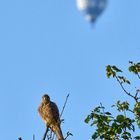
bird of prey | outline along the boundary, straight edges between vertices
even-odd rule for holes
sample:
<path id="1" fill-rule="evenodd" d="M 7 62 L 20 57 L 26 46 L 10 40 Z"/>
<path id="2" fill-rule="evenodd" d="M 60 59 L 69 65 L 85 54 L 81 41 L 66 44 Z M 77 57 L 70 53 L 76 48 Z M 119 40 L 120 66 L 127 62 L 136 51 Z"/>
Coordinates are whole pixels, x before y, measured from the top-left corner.
<path id="1" fill-rule="evenodd" d="M 60 126 L 60 117 L 58 108 L 56 104 L 50 100 L 50 97 L 46 94 L 42 96 L 42 100 L 40 105 L 38 109 L 38 111 L 41 117 L 45 123 L 48 129 L 49 127 L 56 135 L 58 140 L 64 140 L 64 139 Z"/>

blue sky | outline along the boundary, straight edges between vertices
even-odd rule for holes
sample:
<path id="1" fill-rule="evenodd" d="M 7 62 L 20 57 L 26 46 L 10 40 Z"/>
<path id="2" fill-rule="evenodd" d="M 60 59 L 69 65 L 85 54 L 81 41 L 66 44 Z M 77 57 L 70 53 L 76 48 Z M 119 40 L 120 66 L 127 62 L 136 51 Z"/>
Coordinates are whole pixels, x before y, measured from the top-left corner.
<path id="1" fill-rule="evenodd" d="M 127 98 L 122 93 L 120 88 L 114 80 L 108 80 L 105 76 L 105 65 L 112 64 L 119 66 L 125 70 L 128 65 L 128 60 L 136 61 L 136 62 L 140 60 L 140 39 L 139 41 L 140 33 L 140 19 L 139 15 L 140 11 L 140 1 L 131 1 L 125 0 L 109 1 L 107 8 L 104 13 L 100 16 L 93 30 L 89 23 L 85 21 L 81 13 L 77 9 L 75 0 L 70 1 L 30 0 L 5 0 L 0 2 L 0 62 L 1 66 L 0 71 L 0 108 L 1 112 L 0 119 L 0 128 L 1 134 L 0 136 L 2 140 L 15 140 L 19 137 L 22 136 L 24 140 L 32 139 L 32 135 L 35 134 L 37 140 L 41 139 L 45 130 L 45 126 L 37 113 L 37 109 L 43 94 L 48 93 L 51 97 L 52 100 L 56 102 L 61 110 L 65 100 L 66 95 L 70 92 L 70 97 L 65 111 L 63 115 L 65 122 L 63 126 L 62 125 L 64 136 L 68 130 L 70 131 L 75 135 L 68 140 L 78 140 L 76 139 L 86 140 L 90 139 L 93 129 L 83 123 L 85 118 L 92 108 L 96 106 L 101 102 L 108 107 L 110 106 L 118 99 L 126 100 Z"/>

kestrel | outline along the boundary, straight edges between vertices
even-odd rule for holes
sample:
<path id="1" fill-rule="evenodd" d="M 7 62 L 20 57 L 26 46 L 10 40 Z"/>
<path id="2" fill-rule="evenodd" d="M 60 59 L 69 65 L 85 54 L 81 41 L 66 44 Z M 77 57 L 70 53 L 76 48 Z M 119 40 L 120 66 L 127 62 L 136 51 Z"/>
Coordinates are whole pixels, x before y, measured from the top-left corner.
<path id="1" fill-rule="evenodd" d="M 51 129 L 56 135 L 58 140 L 64 140 L 64 139 L 60 126 L 60 117 L 58 108 L 56 104 L 50 100 L 50 97 L 46 94 L 42 96 L 42 101 L 38 109 L 38 111 L 41 117 L 45 123 L 47 127 Z"/>

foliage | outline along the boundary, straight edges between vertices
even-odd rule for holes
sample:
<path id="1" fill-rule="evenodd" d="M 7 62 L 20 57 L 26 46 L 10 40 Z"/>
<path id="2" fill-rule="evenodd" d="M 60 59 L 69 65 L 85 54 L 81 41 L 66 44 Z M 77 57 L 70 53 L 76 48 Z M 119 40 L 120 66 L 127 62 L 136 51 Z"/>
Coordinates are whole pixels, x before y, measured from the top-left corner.
<path id="1" fill-rule="evenodd" d="M 136 88 L 135 91 L 135 93 L 133 94 L 126 90 L 124 86 L 126 84 L 131 85 L 131 83 L 128 79 L 121 75 L 123 72 L 123 71 L 115 66 L 108 65 L 106 68 L 106 74 L 108 78 L 112 78 L 111 77 L 115 78 L 121 87 L 125 94 L 135 100 L 133 106 L 131 103 L 132 109 L 128 101 L 121 102 L 120 100 L 115 103 L 112 107 L 113 108 L 115 107 L 117 110 L 118 111 L 117 116 L 113 116 L 110 112 L 105 111 L 105 107 L 101 104 L 93 109 L 93 111 L 89 114 L 85 120 L 85 123 L 90 123 L 91 126 L 96 126 L 96 129 L 92 136 L 92 139 L 98 139 L 96 138 L 107 140 L 117 140 L 122 139 L 126 140 L 133 139 L 139 140 L 140 138 L 140 136 L 133 136 L 133 133 L 137 127 L 140 128 L 140 97 L 139 92 L 140 94 L 140 89 Z M 129 72 L 132 73 L 137 76 L 140 81 L 140 74 L 139 76 L 140 70 L 140 63 L 134 63 L 131 61 L 129 62 L 130 66 L 128 68 Z M 130 117 L 131 115 L 132 117 L 132 118 Z"/>

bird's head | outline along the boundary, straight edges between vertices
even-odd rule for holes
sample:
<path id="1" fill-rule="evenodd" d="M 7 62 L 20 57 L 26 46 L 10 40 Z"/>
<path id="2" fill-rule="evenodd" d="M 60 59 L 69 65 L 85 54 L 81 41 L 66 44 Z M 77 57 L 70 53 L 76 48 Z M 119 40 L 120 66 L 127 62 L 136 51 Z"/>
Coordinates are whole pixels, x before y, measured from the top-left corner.
<path id="1" fill-rule="evenodd" d="M 49 103 L 50 101 L 50 97 L 46 94 L 42 96 L 42 101 L 46 103 Z"/>

